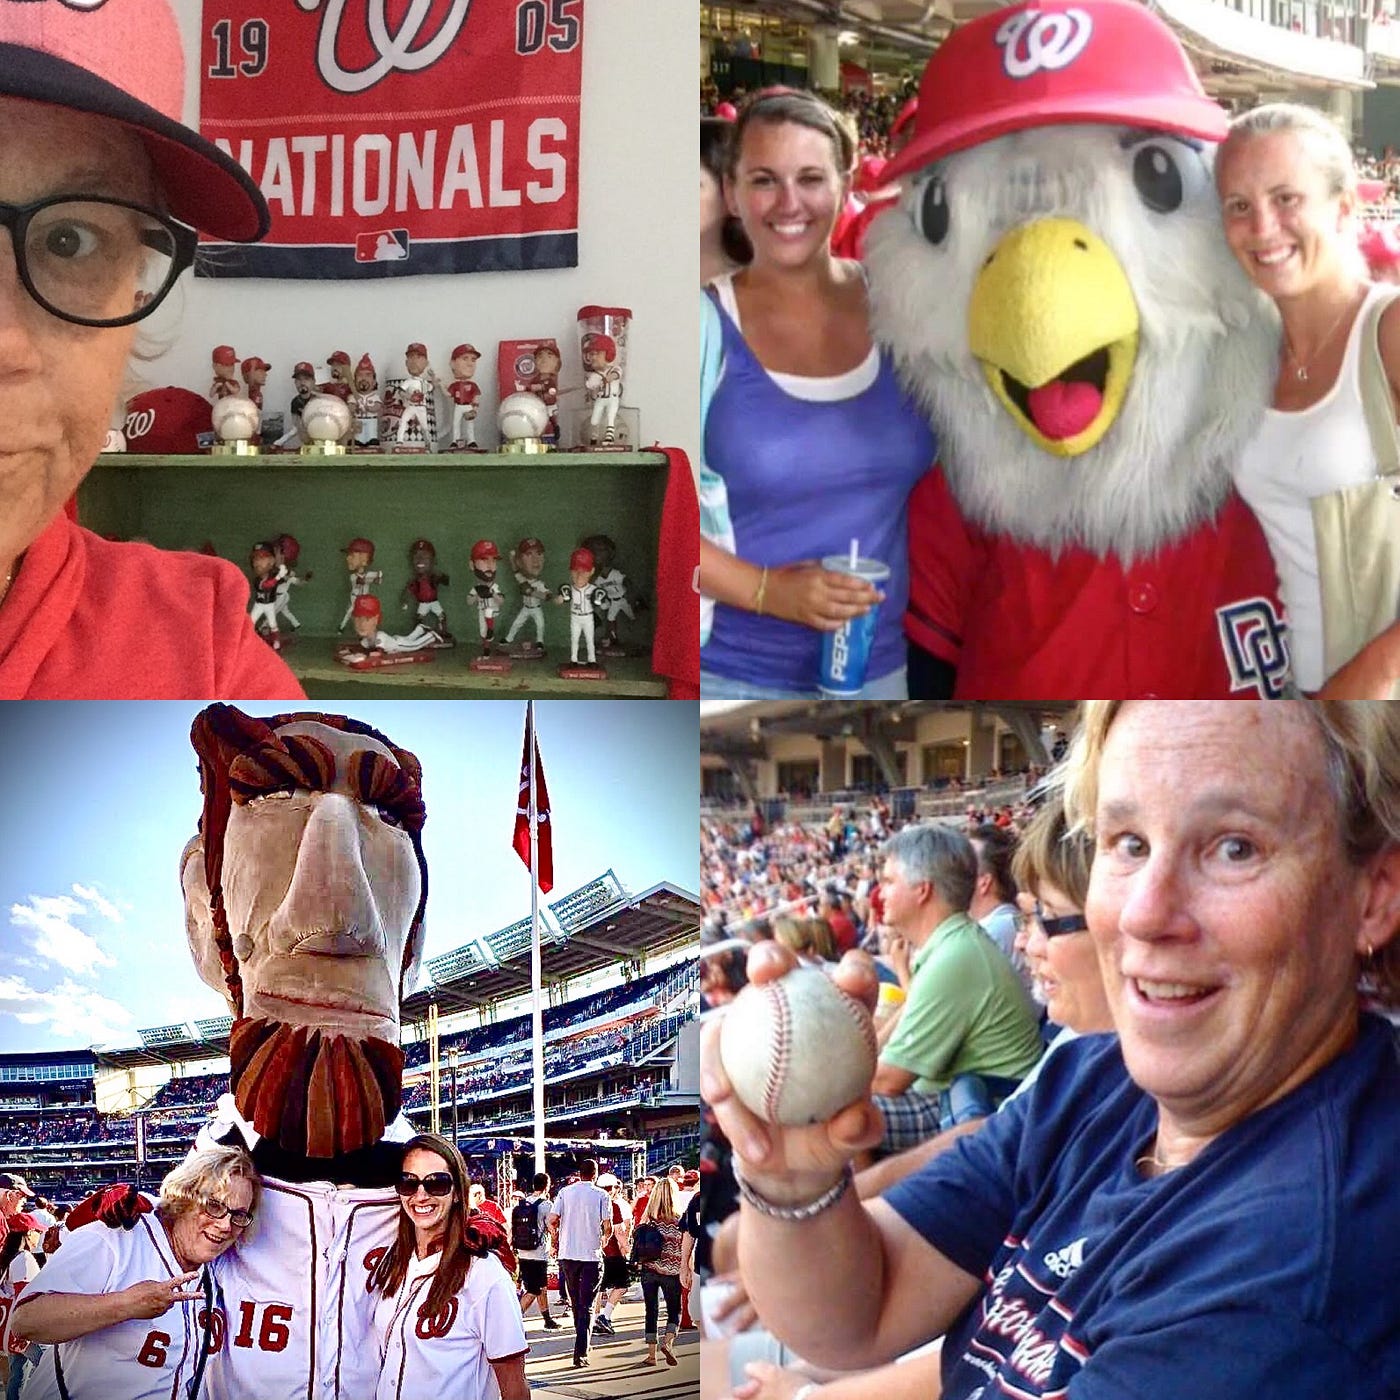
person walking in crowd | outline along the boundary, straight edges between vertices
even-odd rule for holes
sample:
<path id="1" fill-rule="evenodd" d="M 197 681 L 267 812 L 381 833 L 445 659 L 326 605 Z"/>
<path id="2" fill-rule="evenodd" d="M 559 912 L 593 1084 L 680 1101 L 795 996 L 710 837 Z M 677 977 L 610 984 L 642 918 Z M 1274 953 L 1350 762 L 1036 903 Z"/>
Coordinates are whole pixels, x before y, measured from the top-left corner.
<path id="1" fill-rule="evenodd" d="M 910 945 L 912 978 L 897 1026 L 881 1051 L 871 1091 L 885 1121 L 880 1147 L 891 1152 L 917 1145 L 940 1130 L 972 1117 L 984 1117 L 1009 1093 L 1040 1056 L 1038 1018 L 1010 963 L 968 913 L 977 878 L 977 859 L 967 837 L 937 823 L 906 827 L 885 843 L 882 883 L 886 925 Z"/>
<path id="2" fill-rule="evenodd" d="M 218 1147 L 195 1151 L 163 1179 L 156 1211 L 142 1215 L 128 1231 L 92 1226 L 72 1233 L 16 1301 L 10 1331 L 45 1347 L 25 1387 L 26 1400 L 98 1396 L 115 1400 L 157 1400 L 189 1385 L 195 1395 L 210 1350 L 219 1258 L 247 1237 L 257 1213 L 261 1190 L 259 1176 L 248 1154 L 239 1148 Z"/>
<path id="3" fill-rule="evenodd" d="M 1390 400 L 1385 406 L 1392 421 L 1400 394 L 1400 311 L 1390 282 L 1370 280 L 1356 241 L 1356 168 L 1346 139 L 1325 113 L 1300 105 L 1281 103 L 1263 105 L 1236 118 L 1216 157 L 1215 169 L 1226 239 L 1244 271 L 1277 308 L 1282 322 L 1281 355 L 1270 409 L 1236 467 L 1236 485 L 1264 528 L 1277 568 L 1288 617 L 1294 676 L 1303 691 L 1317 691 L 1329 680 L 1323 637 L 1323 597 L 1311 500 L 1374 478 L 1379 467 L 1362 399 L 1363 328 L 1369 312 L 1384 302 L 1378 341 Z M 1338 673 L 1327 693 L 1385 696 L 1400 680 L 1400 623 L 1395 624 Z"/>
<path id="4" fill-rule="evenodd" d="M 374 1334 L 381 1353 L 381 1372 L 375 1400 L 406 1400 L 414 1396 L 432 1396 L 436 1400 L 470 1400 L 499 1391 L 502 1400 L 529 1400 L 524 1368 L 527 1341 L 512 1279 L 468 1219 L 468 1184 L 466 1167 L 456 1147 L 435 1133 L 414 1135 L 404 1146 L 402 1170 L 397 1182 L 402 1212 L 394 1242 L 379 1258 L 368 1276 L 368 1290 L 380 1295 L 374 1314 Z"/>
<path id="5" fill-rule="evenodd" d="M 1400 1370 L 1394 1306 L 1400 1266 L 1374 1243 L 1400 1231 L 1391 1147 L 1400 1132 L 1400 1090 L 1392 1026 L 1366 1008 L 1400 1009 L 1400 712 L 1390 706 L 1302 700 L 1267 703 L 1088 702 L 1067 765 L 1066 804 L 1072 826 L 1089 830 L 1096 844 L 1085 911 L 1118 1037 L 1088 1036 L 1054 1051 L 1030 1092 L 877 1201 L 861 1202 L 849 1189 L 851 1154 L 879 1138 L 878 1114 L 867 1101 L 809 1128 L 762 1123 L 735 1100 L 719 1059 L 715 1024 L 702 1031 L 702 1089 L 733 1147 L 742 1192 L 738 1241 L 745 1281 L 764 1321 L 813 1363 L 844 1368 L 881 1363 L 942 1333 L 943 1400 L 970 1400 L 991 1385 L 1026 1396 L 1188 1393 L 1205 1400 L 1273 1393 L 1372 1400 Z M 750 979 L 766 982 L 792 965 L 780 950 L 751 956 Z M 850 962 L 837 976 L 850 993 L 872 998 L 870 970 Z M 812 1290 L 817 1269 L 844 1280 L 841 1290 Z"/>
<path id="6" fill-rule="evenodd" d="M 551 1228 L 555 1235 L 556 1253 L 561 1280 L 565 1281 L 575 1327 L 574 1367 L 588 1367 L 593 1304 L 599 1285 L 601 1249 L 614 1227 L 610 1197 L 596 1185 L 597 1161 L 586 1157 L 578 1166 L 579 1180 L 561 1189 L 550 1209 Z"/>
<path id="7" fill-rule="evenodd" d="M 675 1366 L 677 1361 L 672 1348 L 676 1338 L 680 1320 L 681 1270 L 681 1233 L 674 1188 L 668 1176 L 658 1181 L 648 1199 L 644 1222 L 661 1232 L 662 1246 L 660 1253 L 641 1260 L 641 1279 L 645 1312 L 645 1333 L 647 1349 L 644 1364 L 655 1367 L 658 1347 L 659 1294 L 666 1299 L 666 1329 L 660 1334 L 659 1350 L 668 1366 Z"/>
<path id="8" fill-rule="evenodd" d="M 513 1208 L 511 1218 L 511 1240 L 519 1265 L 522 1292 L 520 1301 L 522 1317 L 528 1313 L 531 1306 L 537 1301 L 545 1330 L 558 1330 L 560 1325 L 549 1312 L 548 1275 L 550 1237 L 547 1221 L 550 1203 L 549 1194 L 551 1182 L 547 1173 L 537 1173 L 532 1180 L 532 1192 Z"/>
<path id="9" fill-rule="evenodd" d="M 598 1177 L 598 1186 L 608 1194 L 611 1215 L 610 1228 L 602 1250 L 601 1305 L 593 1323 L 594 1331 L 605 1336 L 615 1335 L 612 1320 L 613 1311 L 630 1287 L 631 1279 L 627 1264 L 627 1252 L 630 1246 L 630 1209 L 625 1209 L 620 1194 L 620 1183 L 617 1177 L 609 1173 Z"/>
<path id="10" fill-rule="evenodd" d="M 896 382 L 891 361 L 874 345 L 868 328 L 866 285 L 860 265 L 833 257 L 829 241 L 849 188 L 855 148 L 850 133 L 835 113 L 813 94 L 775 88 L 753 96 L 740 112 L 727 145 L 723 189 L 728 209 L 741 223 L 754 251 L 747 267 L 716 280 L 701 303 L 704 380 L 702 388 L 703 466 L 727 504 L 707 517 L 701 544 L 700 592 L 717 601 L 712 630 L 702 652 L 702 694 L 735 698 L 816 695 L 823 633 L 880 606 L 864 696 L 900 699 L 905 693 L 902 617 L 907 594 L 906 507 L 909 493 L 937 455 L 928 425 Z M 868 582 L 822 565 L 823 557 L 847 554 L 853 536 L 862 555 L 890 566 L 883 594 Z"/>
<path id="11" fill-rule="evenodd" d="M 221 240 L 257 241 L 270 227 L 267 206 L 256 184 L 234 159 L 183 125 L 184 42 L 168 0 L 127 0 L 121 5 L 0 4 L 0 198 L 11 211 L 4 277 L 9 315 L 0 376 L 0 416 L 24 427 L 21 449 L 6 452 L 0 480 L 0 698 L 301 698 L 302 689 L 282 660 L 256 634 L 248 618 L 248 583 L 229 561 L 106 540 L 76 524 L 63 510 L 100 452 L 130 364 L 137 324 L 159 308 L 194 259 L 199 231 Z M 74 365 L 81 365 L 81 391 L 74 391 Z"/>

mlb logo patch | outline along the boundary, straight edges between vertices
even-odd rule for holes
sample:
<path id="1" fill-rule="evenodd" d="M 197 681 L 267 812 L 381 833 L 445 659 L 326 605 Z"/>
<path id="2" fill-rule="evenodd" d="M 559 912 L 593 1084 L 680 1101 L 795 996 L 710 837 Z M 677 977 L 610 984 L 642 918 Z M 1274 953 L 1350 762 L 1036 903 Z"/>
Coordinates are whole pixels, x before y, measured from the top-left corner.
<path id="1" fill-rule="evenodd" d="M 357 236 L 355 253 L 356 261 L 362 263 L 404 261 L 410 257 L 410 236 L 407 229 L 392 229 L 362 233 Z"/>

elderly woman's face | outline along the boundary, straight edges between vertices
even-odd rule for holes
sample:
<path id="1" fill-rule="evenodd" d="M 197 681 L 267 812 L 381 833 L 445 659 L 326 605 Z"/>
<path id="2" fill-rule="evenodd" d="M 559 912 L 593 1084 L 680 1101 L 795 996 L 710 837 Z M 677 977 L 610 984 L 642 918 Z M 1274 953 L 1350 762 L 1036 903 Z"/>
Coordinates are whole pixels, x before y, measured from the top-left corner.
<path id="1" fill-rule="evenodd" d="M 1095 856 L 1086 910 L 1130 1074 L 1175 1120 L 1209 1136 L 1284 1094 L 1340 1052 L 1355 1032 L 1358 941 L 1373 876 L 1350 865 L 1345 856 L 1320 738 L 1302 707 L 1286 702 L 1141 702 L 1124 706 L 1109 732 L 1100 764 Z"/>
<path id="2" fill-rule="evenodd" d="M 58 512 L 99 453 L 118 397 L 134 333 L 133 328 L 95 329 L 64 323 L 33 301 L 17 277 L 12 240 L 0 234 L 0 481 L 0 569 L 29 546 Z M 142 202 L 152 202 L 155 193 L 150 163 L 138 138 L 111 121 L 0 96 L 0 203 L 26 204 L 59 193 L 105 194 Z"/>
<path id="3" fill-rule="evenodd" d="M 178 1215 L 170 1227 L 170 1234 L 181 1262 L 190 1268 L 212 1261 L 235 1244 L 241 1232 L 228 1213 L 217 1219 L 200 1203 Z M 235 1176 L 217 1198 L 229 1210 L 251 1211 L 254 1189 L 248 1180 Z"/>

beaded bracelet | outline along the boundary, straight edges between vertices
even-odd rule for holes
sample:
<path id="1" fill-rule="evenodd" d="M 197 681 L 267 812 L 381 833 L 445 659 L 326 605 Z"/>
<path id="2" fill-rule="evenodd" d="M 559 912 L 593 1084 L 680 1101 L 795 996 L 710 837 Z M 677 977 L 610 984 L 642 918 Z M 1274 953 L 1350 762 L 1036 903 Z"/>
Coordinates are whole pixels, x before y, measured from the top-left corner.
<path id="1" fill-rule="evenodd" d="M 783 1206 L 769 1200 L 757 1193 L 740 1172 L 736 1162 L 734 1168 L 734 1175 L 742 1200 L 762 1214 L 772 1218 L 788 1221 L 802 1221 L 813 1217 L 833 1207 L 845 1194 L 851 1186 L 854 1174 L 851 1165 L 847 1163 L 837 1181 L 814 1200 L 799 1206 Z"/>

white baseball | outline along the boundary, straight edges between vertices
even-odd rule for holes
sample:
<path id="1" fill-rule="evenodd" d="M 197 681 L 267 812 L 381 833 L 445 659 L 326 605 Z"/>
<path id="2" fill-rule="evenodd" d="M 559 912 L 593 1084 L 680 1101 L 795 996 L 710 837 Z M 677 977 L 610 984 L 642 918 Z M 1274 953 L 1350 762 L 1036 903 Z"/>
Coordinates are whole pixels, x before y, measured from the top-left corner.
<path id="1" fill-rule="evenodd" d="M 720 1033 L 720 1059 L 739 1100 L 762 1119 L 787 1127 L 827 1121 L 841 1109 L 869 1093 L 876 1066 L 877 1044 L 873 1024 L 863 1005 L 840 990 L 823 969 L 800 966 L 774 981 L 746 986 L 724 1012 Z"/>
<path id="2" fill-rule="evenodd" d="M 317 395 L 311 397 L 302 410 L 301 419 L 307 434 L 313 441 L 338 442 L 347 435 L 353 422 L 353 417 L 347 404 L 335 395 Z"/>
<path id="3" fill-rule="evenodd" d="M 261 418 L 259 409 L 253 401 L 244 397 L 231 396 L 215 402 L 212 406 L 212 424 L 221 441 L 250 440 L 258 435 Z"/>
<path id="4" fill-rule="evenodd" d="M 514 440 L 522 438 L 541 436 L 549 425 L 549 410 L 541 398 L 531 392 L 519 392 L 508 395 L 500 401 L 497 416 L 497 424 L 503 438 Z"/>

